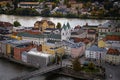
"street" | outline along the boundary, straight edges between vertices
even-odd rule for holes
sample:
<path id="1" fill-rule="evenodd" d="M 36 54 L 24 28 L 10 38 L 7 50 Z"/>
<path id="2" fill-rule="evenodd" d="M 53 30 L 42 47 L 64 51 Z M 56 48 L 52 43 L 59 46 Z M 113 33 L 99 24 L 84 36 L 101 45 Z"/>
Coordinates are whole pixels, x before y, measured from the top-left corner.
<path id="1" fill-rule="evenodd" d="M 105 66 L 106 72 L 106 80 L 120 80 L 120 65 L 118 66 L 114 66 L 107 63 L 102 62 L 101 64 L 104 68 Z M 85 57 L 81 57 L 80 60 L 82 64 L 85 60 Z M 96 62 L 94 63 L 98 65 L 100 63 Z M 109 76 L 112 75 L 112 77 Z"/>
<path id="2" fill-rule="evenodd" d="M 120 65 L 118 66 L 108 65 L 110 64 L 106 63 L 104 65 L 106 69 L 106 78 L 107 76 L 106 80 L 120 80 Z M 112 78 L 110 78 L 110 73 L 112 76 Z"/>

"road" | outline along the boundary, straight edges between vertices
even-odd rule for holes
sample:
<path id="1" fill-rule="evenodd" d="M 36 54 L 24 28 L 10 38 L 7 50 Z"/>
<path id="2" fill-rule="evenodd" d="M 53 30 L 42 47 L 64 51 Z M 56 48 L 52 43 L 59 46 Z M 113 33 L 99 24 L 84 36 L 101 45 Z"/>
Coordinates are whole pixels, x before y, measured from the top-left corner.
<path id="1" fill-rule="evenodd" d="M 105 66 L 106 72 L 106 80 L 120 80 L 120 65 L 118 66 L 114 66 L 107 63 L 103 63 L 101 64 L 104 68 Z M 84 56 L 81 58 L 80 59 L 80 60 L 82 64 L 85 60 Z M 110 73 L 112 76 L 112 78 L 110 78 Z M 98 64 L 100 63 L 96 62 L 94 63 Z"/>
<path id="2" fill-rule="evenodd" d="M 104 64 L 104 65 L 106 69 L 106 70 L 107 79 L 105 80 L 120 80 L 120 66 L 116 66 L 110 65 L 107 63 Z M 112 78 L 110 78 L 110 73 L 112 76 Z"/>

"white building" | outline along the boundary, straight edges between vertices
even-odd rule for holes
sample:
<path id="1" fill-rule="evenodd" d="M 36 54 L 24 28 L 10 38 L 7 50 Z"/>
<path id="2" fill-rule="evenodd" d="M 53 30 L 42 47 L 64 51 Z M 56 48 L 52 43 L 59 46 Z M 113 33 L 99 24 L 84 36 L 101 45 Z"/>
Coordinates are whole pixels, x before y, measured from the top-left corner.
<path id="1" fill-rule="evenodd" d="M 71 29 L 69 23 L 67 23 L 67 25 L 64 24 L 61 31 L 61 40 L 68 40 L 70 38 L 71 34 Z"/>
<path id="2" fill-rule="evenodd" d="M 104 60 L 105 58 L 105 57 L 107 50 L 104 48 L 99 48 L 98 46 L 94 45 L 92 46 L 87 49 L 86 49 L 85 53 L 85 57 L 91 59 L 97 59 L 100 60 L 98 59 Z"/>
<path id="3" fill-rule="evenodd" d="M 19 4 L 18 2 L 18 7 L 25 8 L 38 8 L 39 6 L 39 2 L 20 2 Z"/>

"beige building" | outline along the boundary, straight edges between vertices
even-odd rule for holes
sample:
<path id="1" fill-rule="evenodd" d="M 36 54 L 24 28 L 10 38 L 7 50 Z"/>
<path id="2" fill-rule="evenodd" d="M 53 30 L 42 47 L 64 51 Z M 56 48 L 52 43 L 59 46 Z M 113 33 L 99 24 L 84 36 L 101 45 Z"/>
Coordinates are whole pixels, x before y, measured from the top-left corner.
<path id="1" fill-rule="evenodd" d="M 23 8 L 38 8 L 39 6 L 39 2 L 20 2 L 19 4 L 18 2 L 18 7 Z"/>
<path id="2" fill-rule="evenodd" d="M 119 50 L 115 49 L 111 49 L 111 48 L 107 51 L 106 58 L 106 62 L 108 62 L 112 64 L 119 65 L 120 63 L 120 54 Z"/>
<path id="3" fill-rule="evenodd" d="M 34 28 L 38 28 L 41 32 L 44 32 L 46 28 L 55 28 L 55 24 L 53 22 L 45 20 L 43 20 L 35 22 L 34 27 Z"/>

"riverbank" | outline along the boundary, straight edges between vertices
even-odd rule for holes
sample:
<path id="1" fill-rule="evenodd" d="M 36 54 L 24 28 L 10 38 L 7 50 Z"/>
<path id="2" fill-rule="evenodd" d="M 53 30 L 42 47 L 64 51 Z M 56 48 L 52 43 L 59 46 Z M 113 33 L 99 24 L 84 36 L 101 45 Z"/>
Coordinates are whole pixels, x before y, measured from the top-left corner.
<path id="1" fill-rule="evenodd" d="M 104 20 L 90 19 L 85 19 L 71 18 L 59 18 L 51 17 L 47 17 L 33 16 L 34 17 L 28 16 L 21 16 L 7 15 L 1 14 L 0 17 L 0 21 L 11 22 L 9 23 L 14 23 L 14 21 L 18 21 L 22 26 L 29 27 L 33 27 L 35 22 L 37 21 L 44 20 L 49 20 L 55 23 L 56 26 L 58 22 L 62 24 L 60 25 L 62 25 L 68 22 L 69 23 L 70 23 L 71 28 L 73 28 L 78 25 L 82 26 L 86 24 L 87 23 L 90 25 L 97 25 L 102 24 L 109 21 L 110 20 Z"/>
<path id="2" fill-rule="evenodd" d="M 67 15 L 61 15 L 63 16 L 56 15 L 58 16 L 54 15 L 44 15 L 38 14 L 40 15 L 36 14 L 38 15 L 25 15 L 11 14 L 3 14 L 5 15 L 9 15 L 18 16 L 25 17 L 23 16 L 34 17 L 44 17 L 51 18 L 49 17 L 58 18 L 62 18 L 75 19 L 73 18 L 80 19 L 90 19 L 97 20 L 95 19 L 100 20 L 120 20 L 120 17 L 98 17 L 88 16 L 90 17 L 86 16 L 75 16 L 71 15 L 73 16 Z M 2 14 L 1 13 L 1 15 L 2 15 Z"/>
<path id="3" fill-rule="evenodd" d="M 105 73 L 102 72 L 104 70 L 100 69 L 101 71 L 101 72 L 93 73 L 94 72 L 89 72 L 79 71 L 77 72 L 71 69 L 72 68 L 65 67 L 59 70 L 54 72 L 55 73 L 62 75 L 71 77 L 82 80 L 99 80 L 97 79 L 101 80 L 105 80 Z"/>

